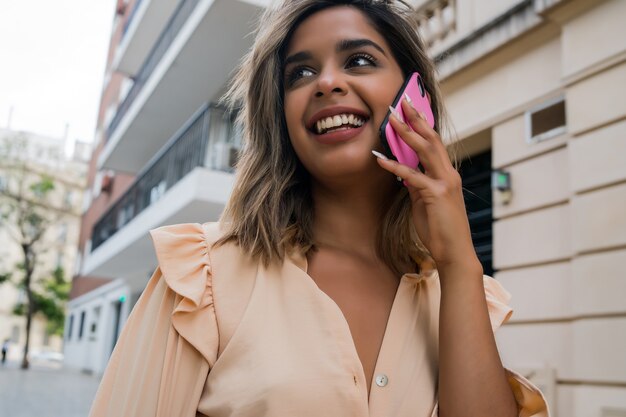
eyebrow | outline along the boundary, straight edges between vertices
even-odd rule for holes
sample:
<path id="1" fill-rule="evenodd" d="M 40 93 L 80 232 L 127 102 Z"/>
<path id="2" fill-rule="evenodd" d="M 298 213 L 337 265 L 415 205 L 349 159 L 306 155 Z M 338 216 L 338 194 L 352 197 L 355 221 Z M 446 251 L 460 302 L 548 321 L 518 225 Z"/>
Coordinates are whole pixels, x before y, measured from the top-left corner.
<path id="1" fill-rule="evenodd" d="M 339 53 L 367 46 L 373 47 L 382 53 L 383 55 L 387 56 L 387 55 L 382 47 L 373 41 L 368 39 L 344 39 L 337 43 L 335 50 Z M 291 64 L 308 60 L 312 59 L 312 54 L 307 51 L 302 51 L 289 56 L 285 60 L 284 66 L 287 66 Z"/>
<path id="2" fill-rule="evenodd" d="M 383 48 L 373 41 L 368 39 L 347 39 L 339 42 L 336 47 L 336 52 L 343 52 L 349 50 L 360 48 L 365 46 L 369 46 L 373 47 L 379 51 L 386 56 L 386 54 Z"/>

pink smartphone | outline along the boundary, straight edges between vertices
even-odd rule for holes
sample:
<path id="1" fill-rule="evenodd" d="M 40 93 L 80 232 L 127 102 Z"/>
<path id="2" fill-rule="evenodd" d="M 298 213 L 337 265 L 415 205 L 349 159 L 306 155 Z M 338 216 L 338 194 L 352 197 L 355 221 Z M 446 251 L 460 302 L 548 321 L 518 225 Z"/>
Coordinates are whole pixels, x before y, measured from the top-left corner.
<path id="1" fill-rule="evenodd" d="M 419 158 L 416 152 L 406 144 L 389 123 L 390 112 L 389 110 L 380 128 L 380 135 L 382 143 L 386 156 L 412 168 L 417 169 L 419 162 Z M 427 121 L 431 127 L 434 127 L 434 118 L 428 97 L 421 77 L 419 73 L 414 72 L 407 79 L 395 98 L 391 107 L 395 109 L 402 117 L 403 121 L 405 121 L 404 113 L 402 109 L 401 102 L 405 93 L 409 96 L 415 108 L 425 114 Z"/>

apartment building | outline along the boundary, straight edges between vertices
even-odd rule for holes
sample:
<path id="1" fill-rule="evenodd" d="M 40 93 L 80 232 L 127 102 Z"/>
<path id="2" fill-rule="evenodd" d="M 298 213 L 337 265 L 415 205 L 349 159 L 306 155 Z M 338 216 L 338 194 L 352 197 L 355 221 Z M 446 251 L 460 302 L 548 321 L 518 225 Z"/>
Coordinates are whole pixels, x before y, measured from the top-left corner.
<path id="1" fill-rule="evenodd" d="M 513 294 L 514 316 L 496 335 L 505 364 L 524 373 L 544 390 L 555 416 L 626 416 L 626 304 L 624 300 L 626 277 L 620 265 L 626 257 L 626 140 L 626 24 L 626 2 L 617 0 L 413 0 L 420 14 L 420 31 L 438 68 L 444 97 L 464 153 L 461 171 L 467 193 L 467 206 L 477 251 L 485 268 Z M 269 0 L 142 0 L 119 4 L 101 110 L 99 146 L 93 158 L 90 179 L 94 192 L 92 203 L 83 220 L 82 264 L 80 281 L 102 286 L 72 299 L 66 342 L 67 364 L 101 373 L 125 319 L 157 263 L 147 230 L 168 223 L 216 220 L 227 200 L 233 182 L 232 165 L 241 142 L 230 116 L 214 105 L 238 61 L 251 45 L 255 19 Z"/>
<path id="2" fill-rule="evenodd" d="M 54 270 L 58 267 L 63 268 L 65 278 L 69 280 L 74 273 L 77 257 L 77 249 L 82 201 L 86 182 L 87 164 L 83 154 L 90 153 L 88 143 L 76 142 L 73 153 L 69 158 L 66 154 L 67 137 L 51 137 L 30 132 L 0 129 L 0 139 L 3 149 L 22 143 L 12 151 L 12 158 L 19 158 L 23 160 L 25 169 L 24 173 L 17 172 L 5 153 L 0 161 L 0 190 L 17 193 L 18 181 L 22 178 L 27 185 L 40 181 L 42 175 L 50 177 L 55 185 L 46 201 L 50 204 L 46 208 L 47 215 L 54 220 L 38 244 L 37 261 L 33 276 L 33 282 L 51 277 Z M 26 317 L 12 314 L 14 307 L 26 300 L 26 292 L 14 284 L 20 275 L 16 270 L 16 265 L 23 261 L 23 251 L 14 238 L 14 230 L 10 225 L 0 224 L 0 273 L 13 273 L 13 282 L 0 283 L 0 340 L 10 339 L 8 358 L 16 361 L 21 360 L 26 340 Z M 63 338 L 49 333 L 47 318 L 41 314 L 34 314 L 30 334 L 30 357 L 34 362 L 51 353 L 61 353 L 63 346 Z M 3 200 L 1 204 L 8 203 Z"/>

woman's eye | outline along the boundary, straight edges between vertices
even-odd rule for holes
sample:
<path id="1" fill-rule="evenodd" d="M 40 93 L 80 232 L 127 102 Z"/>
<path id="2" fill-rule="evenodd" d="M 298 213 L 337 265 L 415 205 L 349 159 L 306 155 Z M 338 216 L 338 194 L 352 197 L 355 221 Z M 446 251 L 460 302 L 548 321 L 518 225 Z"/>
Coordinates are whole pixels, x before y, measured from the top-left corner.
<path id="1" fill-rule="evenodd" d="M 285 77 L 287 85 L 290 85 L 301 78 L 313 75 L 313 71 L 308 68 L 304 67 L 298 67 L 293 69 L 286 73 Z"/>
<path id="2" fill-rule="evenodd" d="M 348 60 L 347 66 L 351 67 L 374 66 L 376 65 L 376 59 L 368 54 L 358 54 L 350 57 Z"/>

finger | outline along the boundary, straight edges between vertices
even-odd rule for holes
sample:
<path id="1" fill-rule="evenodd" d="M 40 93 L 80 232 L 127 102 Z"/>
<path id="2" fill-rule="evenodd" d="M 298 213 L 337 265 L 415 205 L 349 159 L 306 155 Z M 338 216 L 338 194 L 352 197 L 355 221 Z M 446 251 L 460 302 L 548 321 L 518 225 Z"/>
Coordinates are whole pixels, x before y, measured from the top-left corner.
<path id="1" fill-rule="evenodd" d="M 407 124 L 427 141 L 433 145 L 433 149 L 443 163 L 451 165 L 451 162 L 446 148 L 438 133 L 432 128 L 430 126 L 426 119 L 426 116 L 422 113 L 417 111 L 408 97 L 407 95 L 402 101 L 403 111 L 407 120 Z"/>
<path id="2" fill-rule="evenodd" d="M 407 145 L 417 153 L 421 162 L 427 173 L 437 176 L 442 174 L 441 159 L 434 145 L 428 141 L 419 134 L 413 130 L 406 124 L 393 115 L 390 116 L 390 123 L 395 131 Z"/>
<path id="3" fill-rule="evenodd" d="M 405 185 L 410 186 L 418 190 L 424 190 L 434 186 L 434 180 L 421 172 L 399 163 L 393 160 L 388 160 L 377 158 L 379 165 L 384 169 L 396 176 L 404 180 Z"/>
<path id="4" fill-rule="evenodd" d="M 405 98 L 401 102 L 402 109 L 408 124 L 412 128 L 426 139 L 427 141 L 444 145 L 437 132 L 432 128 L 430 126 L 426 119 L 426 116 L 422 113 L 417 111 L 410 99 L 405 94 Z"/>

